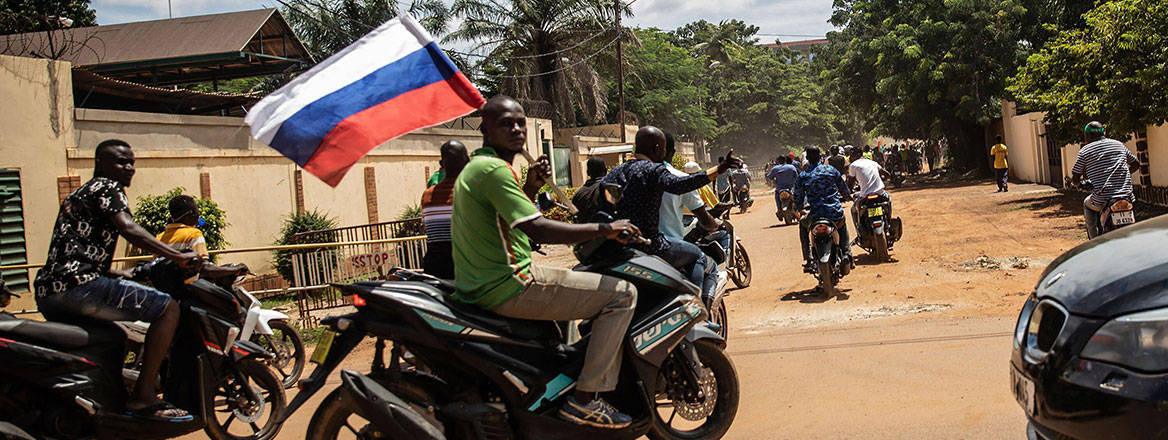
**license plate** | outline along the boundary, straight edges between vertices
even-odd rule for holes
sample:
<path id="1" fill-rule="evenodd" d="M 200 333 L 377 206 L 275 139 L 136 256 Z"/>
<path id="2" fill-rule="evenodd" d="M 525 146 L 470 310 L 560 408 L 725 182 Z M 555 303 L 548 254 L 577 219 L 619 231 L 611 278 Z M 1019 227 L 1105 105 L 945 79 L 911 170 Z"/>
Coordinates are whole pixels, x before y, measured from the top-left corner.
<path id="1" fill-rule="evenodd" d="M 869 208 L 867 212 L 868 217 L 873 217 L 882 216 L 884 213 L 882 207 L 878 207 L 874 208 Z"/>
<path id="2" fill-rule="evenodd" d="M 314 363 L 319 364 L 323 364 L 328 353 L 336 333 L 330 330 L 323 331 L 315 348 L 309 360 Z"/>
<path id="3" fill-rule="evenodd" d="M 1034 416 L 1036 413 L 1035 388 L 1033 381 L 1019 373 L 1016 369 L 1011 368 L 1011 375 L 1013 392 L 1017 402 L 1026 412 L 1027 416 Z"/>
<path id="4" fill-rule="evenodd" d="M 1120 211 L 1118 212 L 1113 212 L 1111 215 L 1111 220 L 1113 225 L 1120 226 L 1132 224 L 1135 222 L 1134 211 Z"/>

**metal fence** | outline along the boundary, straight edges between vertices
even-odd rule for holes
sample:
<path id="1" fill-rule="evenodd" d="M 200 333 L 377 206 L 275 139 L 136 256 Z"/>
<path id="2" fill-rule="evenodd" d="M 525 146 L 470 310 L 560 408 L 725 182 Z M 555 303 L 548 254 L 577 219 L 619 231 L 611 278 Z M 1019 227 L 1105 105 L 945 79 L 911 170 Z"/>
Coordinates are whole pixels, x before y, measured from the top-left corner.
<path id="1" fill-rule="evenodd" d="M 291 239 L 291 244 L 323 243 L 379 240 L 387 238 L 396 238 L 423 235 L 424 229 L 421 217 L 408 219 L 338 228 L 305 232 L 294 234 Z"/>
<path id="2" fill-rule="evenodd" d="M 1164 206 L 1168 206 L 1168 187 L 1149 186 L 1139 185 L 1133 185 L 1135 196 L 1138 201 Z"/>
<path id="3" fill-rule="evenodd" d="M 323 310 L 349 306 L 351 301 L 330 285 L 366 280 L 383 280 L 393 266 L 420 269 L 426 250 L 425 236 L 416 235 L 400 237 L 410 232 L 410 221 L 381 223 L 324 231 L 313 231 L 318 235 L 311 238 L 336 237 L 336 244 L 309 250 L 297 251 L 292 254 L 293 287 L 287 290 L 295 293 L 301 326 L 312 327 L 320 321 Z M 391 238 L 373 238 L 378 236 Z"/>

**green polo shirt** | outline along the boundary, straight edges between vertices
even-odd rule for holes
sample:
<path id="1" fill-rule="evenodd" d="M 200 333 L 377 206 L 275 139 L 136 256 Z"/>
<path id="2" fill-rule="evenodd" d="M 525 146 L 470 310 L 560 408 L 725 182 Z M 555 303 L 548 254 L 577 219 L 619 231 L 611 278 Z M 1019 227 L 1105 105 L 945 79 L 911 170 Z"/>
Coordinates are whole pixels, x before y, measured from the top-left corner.
<path id="1" fill-rule="evenodd" d="M 492 148 L 485 147 L 472 152 L 470 161 L 455 181 L 452 225 L 453 257 L 457 290 L 454 299 L 488 309 L 492 309 L 518 295 L 531 281 L 530 243 L 527 235 L 514 226 L 538 217 L 540 213 L 522 190 L 518 176 L 509 164 L 498 157 Z"/>

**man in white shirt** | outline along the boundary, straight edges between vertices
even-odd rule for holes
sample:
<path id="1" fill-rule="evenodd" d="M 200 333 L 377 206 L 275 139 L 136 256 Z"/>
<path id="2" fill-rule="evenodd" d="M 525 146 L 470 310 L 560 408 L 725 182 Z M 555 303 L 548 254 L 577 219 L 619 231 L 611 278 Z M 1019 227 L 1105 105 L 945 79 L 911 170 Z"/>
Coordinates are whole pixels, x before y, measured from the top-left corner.
<path id="1" fill-rule="evenodd" d="M 886 192 L 882 177 L 892 177 L 881 165 L 874 161 L 863 157 L 863 152 L 858 149 L 853 149 L 848 152 L 850 162 L 847 179 L 849 186 L 858 182 L 860 188 L 855 197 L 855 201 L 859 201 L 870 195 L 882 195 L 886 198 L 890 198 Z M 858 203 L 853 203 L 851 210 L 854 223 L 857 228 L 861 227 L 858 221 Z M 888 217 L 892 218 L 891 203 L 889 207 Z"/>
<path id="2" fill-rule="evenodd" d="M 725 249 L 730 243 L 729 236 L 723 231 L 717 231 L 721 226 L 721 221 L 715 218 L 707 212 L 705 204 L 701 199 L 698 191 L 694 190 L 683 194 L 663 193 L 661 203 L 658 220 L 658 229 L 667 239 L 677 242 L 685 241 L 683 209 L 692 212 L 699 222 L 699 227 L 709 232 L 720 234 L 714 237 Z M 717 284 L 718 274 L 717 265 L 713 259 L 708 256 L 704 256 L 703 277 L 700 286 L 708 300 Z M 666 153 L 663 162 L 668 171 L 678 177 L 684 177 L 689 175 L 673 167 L 669 161 L 675 154 L 675 141 L 671 133 L 666 133 Z"/>

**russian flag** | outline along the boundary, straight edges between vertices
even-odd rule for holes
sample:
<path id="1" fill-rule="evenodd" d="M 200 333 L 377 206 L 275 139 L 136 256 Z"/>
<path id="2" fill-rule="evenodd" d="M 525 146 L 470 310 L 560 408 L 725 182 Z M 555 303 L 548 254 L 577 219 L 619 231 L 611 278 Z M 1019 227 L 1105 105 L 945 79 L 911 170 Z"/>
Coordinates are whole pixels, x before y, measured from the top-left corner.
<path id="1" fill-rule="evenodd" d="M 481 107 L 486 101 L 436 44 L 430 34 L 408 15 L 400 14 L 344 49 L 325 60 L 257 103 L 245 118 L 254 138 L 270 146 L 331 186 L 336 186 L 347 172 L 360 158 L 382 143 L 417 129 L 436 125 L 467 114 Z"/>

